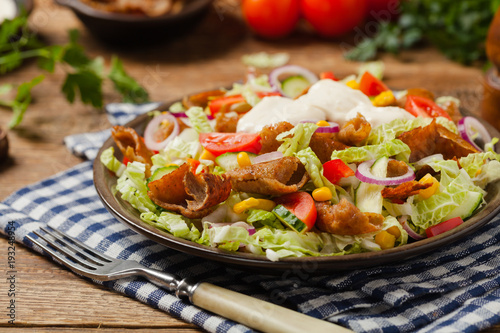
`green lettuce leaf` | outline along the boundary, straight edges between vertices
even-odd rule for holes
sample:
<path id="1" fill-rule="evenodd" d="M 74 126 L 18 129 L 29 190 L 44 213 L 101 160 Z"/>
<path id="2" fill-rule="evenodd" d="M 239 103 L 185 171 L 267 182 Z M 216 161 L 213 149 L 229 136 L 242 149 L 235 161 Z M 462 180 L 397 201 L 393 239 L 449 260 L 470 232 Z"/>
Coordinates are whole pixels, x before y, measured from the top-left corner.
<path id="1" fill-rule="evenodd" d="M 410 148 L 405 143 L 397 139 L 374 145 L 370 145 L 358 147 L 352 147 L 347 149 L 335 151 L 332 154 L 331 159 L 340 159 L 346 163 L 352 163 L 365 161 L 379 158 L 383 156 L 393 156 L 398 155 L 398 159 L 407 162 L 410 154 Z"/>
<path id="2" fill-rule="evenodd" d="M 191 107 L 186 113 L 191 123 L 193 128 L 199 133 L 209 133 L 214 132 L 214 131 L 210 123 L 206 114 L 201 107 Z"/>
<path id="3" fill-rule="evenodd" d="M 157 212 L 157 208 L 156 206 L 147 195 L 148 188 L 145 173 L 146 168 L 144 164 L 139 162 L 134 161 L 127 164 L 126 168 L 122 175 L 118 178 L 116 187 L 117 191 L 121 193 L 121 198 L 131 204 L 135 208 L 141 212 Z"/>
<path id="4" fill-rule="evenodd" d="M 256 223 L 259 223 L 264 226 L 268 226 L 275 229 L 285 229 L 281 223 L 274 213 L 267 211 L 259 209 L 249 209 L 248 212 L 247 222 L 253 225 Z"/>
<path id="5" fill-rule="evenodd" d="M 309 145 L 310 140 L 312 136 L 318 127 L 315 123 L 300 123 L 290 130 L 279 134 L 276 138 L 279 141 L 284 141 L 278 149 L 278 151 L 282 152 L 284 156 L 293 156 L 293 154 L 301 150 L 306 149 Z"/>
<path id="6" fill-rule="evenodd" d="M 174 236 L 193 241 L 197 241 L 200 237 L 201 233 L 193 224 L 180 215 L 169 212 L 163 211 L 158 215 L 152 212 L 143 212 L 139 218 L 144 221 L 153 226 L 159 229 L 164 230 L 168 232 Z"/>
<path id="7" fill-rule="evenodd" d="M 118 160 L 114 155 L 114 147 L 110 147 L 105 150 L 101 153 L 100 159 L 101 163 L 108 168 L 108 169 L 116 174 L 116 176 L 120 177 L 125 169 L 125 165 Z"/>

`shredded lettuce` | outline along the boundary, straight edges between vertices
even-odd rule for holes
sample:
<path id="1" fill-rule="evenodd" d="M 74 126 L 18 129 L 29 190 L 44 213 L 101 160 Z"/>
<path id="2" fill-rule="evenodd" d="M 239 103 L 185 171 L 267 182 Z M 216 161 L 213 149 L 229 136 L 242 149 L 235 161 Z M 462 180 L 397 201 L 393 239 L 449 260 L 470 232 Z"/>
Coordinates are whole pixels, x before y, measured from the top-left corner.
<path id="1" fill-rule="evenodd" d="M 199 230 L 190 222 L 178 214 L 163 211 L 158 215 L 152 212 L 143 212 L 139 218 L 144 221 L 153 226 L 166 231 L 177 237 L 193 241 L 199 240 L 201 234 Z"/>
<path id="2" fill-rule="evenodd" d="M 379 158 L 383 156 L 393 156 L 397 155 L 398 159 L 407 162 L 411 151 L 409 147 L 405 143 L 397 139 L 396 139 L 375 145 L 370 145 L 358 147 L 352 147 L 347 149 L 334 151 L 332 154 L 331 159 L 340 159 L 346 163 L 361 162 Z"/>
<path id="3" fill-rule="evenodd" d="M 369 62 L 365 62 L 360 65 L 358 72 L 358 78 L 361 78 L 364 73 L 367 72 L 371 73 L 372 75 L 380 80 L 382 80 L 384 74 L 385 68 L 384 62 L 382 61 L 373 61 Z"/>
<path id="4" fill-rule="evenodd" d="M 293 156 L 293 154 L 301 150 L 308 148 L 310 140 L 312 136 L 318 127 L 315 123 L 300 123 L 290 130 L 279 134 L 276 138 L 279 141 L 284 141 L 278 149 L 278 151 L 282 152 L 284 156 Z"/>
<path id="5" fill-rule="evenodd" d="M 191 107 L 186 113 L 191 123 L 193 128 L 199 133 L 209 133 L 214 132 L 213 128 L 209 122 L 206 114 L 201 107 Z"/>
<path id="6" fill-rule="evenodd" d="M 157 212 L 156 206 L 147 195 L 148 188 L 145 174 L 146 166 L 142 163 L 134 161 L 127 164 L 126 168 L 122 175 L 117 179 L 116 190 L 121 193 L 121 198 L 131 204 L 135 208 L 141 212 Z"/>
<path id="7" fill-rule="evenodd" d="M 164 150 L 165 157 L 169 162 L 173 162 L 179 159 L 184 160 L 187 158 L 191 158 L 198 159 L 201 153 L 201 144 L 197 141 L 191 141 L 187 142 L 182 139 L 178 136 L 173 139 L 166 147 Z"/>
<path id="8" fill-rule="evenodd" d="M 116 176 L 120 177 L 125 169 L 125 165 L 118 160 L 114 155 L 114 147 L 110 147 L 105 150 L 101 153 L 100 159 L 101 163 L 108 169 L 116 174 Z"/>
<path id="9" fill-rule="evenodd" d="M 264 226 L 268 226 L 275 229 L 285 229 L 281 223 L 274 213 L 267 211 L 259 209 L 248 209 L 248 215 L 247 222 L 253 225 L 256 224 L 260 224 Z"/>

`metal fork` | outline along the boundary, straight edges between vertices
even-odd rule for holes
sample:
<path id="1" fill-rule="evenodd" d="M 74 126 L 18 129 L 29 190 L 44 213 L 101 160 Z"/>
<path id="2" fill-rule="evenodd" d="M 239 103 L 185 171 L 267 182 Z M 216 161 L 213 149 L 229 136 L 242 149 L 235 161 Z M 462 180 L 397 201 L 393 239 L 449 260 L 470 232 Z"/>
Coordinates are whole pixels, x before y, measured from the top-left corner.
<path id="1" fill-rule="evenodd" d="M 286 308 L 204 282 L 194 283 L 187 279 L 181 279 L 175 275 L 148 268 L 134 261 L 113 258 L 98 252 L 72 237 L 52 228 L 52 232 L 42 227 L 44 234 L 34 231 L 36 235 L 47 243 L 46 245 L 28 235 L 27 238 L 76 273 L 96 280 L 107 281 L 133 276 L 141 276 L 158 286 L 175 293 L 178 298 L 189 301 L 199 307 L 260 331 L 273 333 L 334 332 L 344 333 L 353 331 L 329 322 L 314 318 Z"/>

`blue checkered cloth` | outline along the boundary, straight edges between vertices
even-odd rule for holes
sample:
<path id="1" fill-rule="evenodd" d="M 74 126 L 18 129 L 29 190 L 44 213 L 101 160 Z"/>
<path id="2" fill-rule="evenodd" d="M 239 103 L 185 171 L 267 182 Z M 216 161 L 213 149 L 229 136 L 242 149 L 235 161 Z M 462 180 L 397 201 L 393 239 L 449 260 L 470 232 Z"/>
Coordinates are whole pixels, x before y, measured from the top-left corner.
<path id="1" fill-rule="evenodd" d="M 500 323 L 500 216 L 496 217 L 474 234 L 434 252 L 409 260 L 380 267 L 344 272 L 333 272 L 327 276 L 311 276 L 306 268 L 278 277 L 258 275 L 225 267 L 221 264 L 181 253 L 158 244 L 128 228 L 108 213 L 98 197 L 93 185 L 91 161 L 104 140 L 109 136 L 109 131 L 67 137 L 65 143 L 72 152 L 89 159 L 77 166 L 15 192 L 0 204 L 0 231 L 5 233 L 13 222 L 17 241 L 41 253 L 25 236 L 42 226 L 48 225 L 79 239 L 88 245 L 112 257 L 135 260 L 146 266 L 226 287 L 232 290 L 292 308 L 311 316 L 334 322 L 358 332 L 476 332 Z M 197 308 L 178 299 L 173 295 L 141 278 L 129 278 L 108 282 L 95 282 L 167 312 L 188 322 L 194 323 L 208 332 L 252 332 L 249 328 Z M 138 114 L 156 108 L 156 104 L 138 106 L 114 104 L 107 107 L 111 124 L 122 124 Z"/>

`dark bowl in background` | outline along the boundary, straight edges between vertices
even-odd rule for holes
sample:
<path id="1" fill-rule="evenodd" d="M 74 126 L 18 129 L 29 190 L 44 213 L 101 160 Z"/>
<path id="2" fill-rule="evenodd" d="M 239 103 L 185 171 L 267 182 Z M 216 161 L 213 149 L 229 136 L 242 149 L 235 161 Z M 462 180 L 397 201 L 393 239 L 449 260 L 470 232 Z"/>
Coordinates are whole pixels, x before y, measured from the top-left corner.
<path id="1" fill-rule="evenodd" d="M 108 43 L 120 45 L 135 44 L 144 44 L 164 41 L 176 38 L 184 35 L 197 26 L 207 12 L 213 0 L 186 0 L 185 4 L 180 12 L 173 14 L 169 14 L 153 17 L 142 15 L 109 12 L 93 8 L 78 0 L 54 0 L 58 4 L 70 8 L 86 27 L 94 37 Z"/>

